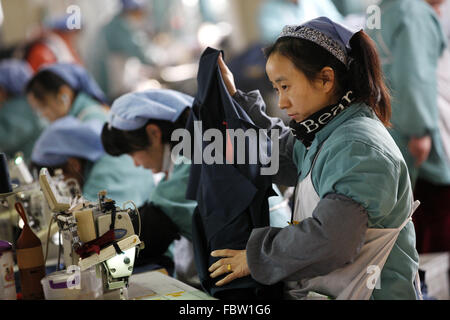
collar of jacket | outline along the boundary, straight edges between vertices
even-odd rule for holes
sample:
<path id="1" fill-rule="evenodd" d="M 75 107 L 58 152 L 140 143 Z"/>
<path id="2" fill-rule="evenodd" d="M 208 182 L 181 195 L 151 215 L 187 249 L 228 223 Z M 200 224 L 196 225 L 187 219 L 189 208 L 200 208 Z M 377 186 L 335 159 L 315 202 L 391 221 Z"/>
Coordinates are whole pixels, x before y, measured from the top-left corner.
<path id="1" fill-rule="evenodd" d="M 76 96 L 70 108 L 68 116 L 69 115 L 73 115 L 71 116 L 77 117 L 85 108 L 98 104 L 97 102 L 88 95 L 83 92 L 79 92 Z"/>
<path id="2" fill-rule="evenodd" d="M 322 130 L 330 122 L 352 104 L 353 96 L 352 91 L 348 91 L 337 103 L 325 107 L 311 115 L 306 119 L 298 123 L 294 120 L 291 120 L 289 124 L 295 137 L 299 140 L 308 148 L 309 148 L 314 140 L 316 134 Z"/>
<path id="3" fill-rule="evenodd" d="M 316 134 L 311 146 L 307 148 L 298 140 L 295 142 L 293 156 L 293 160 L 297 167 L 300 179 L 306 176 L 310 170 L 313 161 L 315 156 L 323 142 L 328 139 L 333 132 L 335 130 L 341 125 L 348 120 L 358 116 L 363 116 L 372 118 L 376 117 L 373 111 L 363 103 L 355 103 L 352 104 L 333 119 Z"/>

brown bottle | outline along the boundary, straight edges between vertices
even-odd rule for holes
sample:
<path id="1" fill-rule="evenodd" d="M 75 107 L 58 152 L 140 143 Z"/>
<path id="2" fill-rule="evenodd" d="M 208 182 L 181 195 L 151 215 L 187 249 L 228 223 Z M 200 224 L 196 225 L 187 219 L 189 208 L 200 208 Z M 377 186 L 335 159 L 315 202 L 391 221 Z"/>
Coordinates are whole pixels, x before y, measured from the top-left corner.
<path id="1" fill-rule="evenodd" d="M 27 300 L 44 299 L 43 289 L 40 280 L 45 277 L 45 265 L 41 241 L 34 233 L 28 224 L 24 209 L 21 203 L 17 202 L 14 206 L 24 222 L 24 226 L 20 235 L 16 243 L 16 248 L 17 262 L 20 274 L 20 280 L 23 299 Z"/>

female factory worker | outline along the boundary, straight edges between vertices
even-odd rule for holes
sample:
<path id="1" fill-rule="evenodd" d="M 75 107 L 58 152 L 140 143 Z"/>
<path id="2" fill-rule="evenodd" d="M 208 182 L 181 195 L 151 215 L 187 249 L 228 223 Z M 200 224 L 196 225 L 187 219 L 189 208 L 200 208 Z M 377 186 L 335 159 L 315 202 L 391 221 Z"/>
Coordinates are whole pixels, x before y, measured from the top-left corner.
<path id="1" fill-rule="evenodd" d="M 24 61 L 13 59 L 5 60 L 0 64 L 0 138 L 0 151 L 5 152 L 9 157 L 13 157 L 16 152 L 23 152 L 25 159 L 29 161 L 34 143 L 44 128 L 46 124 L 32 109 L 25 98 L 24 91 L 25 85 L 32 76 L 32 72 L 28 64 Z"/>
<path id="2" fill-rule="evenodd" d="M 156 258 L 157 253 L 164 255 L 169 244 L 181 235 L 185 238 L 182 242 L 177 242 L 174 251 L 175 266 L 178 277 L 184 280 L 195 275 L 195 270 L 192 259 L 192 246 L 190 242 L 192 238 L 191 223 L 193 211 L 197 205 L 196 201 L 187 200 L 185 196 L 190 169 L 190 165 L 185 163 L 180 155 L 171 156 L 171 150 L 176 143 L 171 140 L 172 132 L 177 129 L 185 127 L 189 110 L 194 98 L 176 91 L 164 89 L 139 92 L 126 94 L 115 100 L 112 106 L 109 123 L 105 124 L 102 133 L 102 139 L 105 151 L 114 156 L 129 154 L 134 160 L 136 166 L 141 166 L 156 173 L 165 172 L 165 177 L 157 185 L 149 198 L 151 204 L 145 209 L 141 210 L 144 229 L 143 240 L 147 247 L 143 252 L 149 259 Z M 183 261 L 177 261 L 180 254 L 188 257 Z M 187 245 L 190 250 L 179 250 L 181 245 Z"/>
<path id="3" fill-rule="evenodd" d="M 438 94 L 437 90 L 438 82 L 437 69 L 439 59 L 446 45 L 446 41 L 438 17 L 433 9 L 425 0 L 385 0 L 380 3 L 382 28 L 367 31 L 377 45 L 383 64 L 383 69 L 388 83 L 393 92 L 392 117 L 393 128 L 389 131 L 402 152 L 407 164 L 413 188 L 419 178 L 424 179 L 434 184 L 443 185 L 450 184 L 450 165 L 445 156 L 438 123 Z"/>
<path id="4" fill-rule="evenodd" d="M 433 251 L 446 251 L 450 249 L 450 212 L 448 194 L 450 183 L 450 162 L 445 153 L 445 127 L 440 126 L 441 118 L 439 104 L 440 100 L 439 89 L 439 60 L 446 42 L 437 13 L 443 0 L 422 1 L 418 0 L 391 0 L 380 2 L 382 28 L 369 33 L 377 44 L 383 61 L 383 68 L 388 82 L 392 89 L 393 94 L 392 119 L 393 127 L 390 132 L 405 158 L 416 197 L 422 204 L 415 216 L 414 222 L 416 227 L 418 253 Z M 444 73 L 448 74 L 448 70 L 443 69 Z"/>
<path id="5" fill-rule="evenodd" d="M 101 131 L 104 123 L 97 120 L 82 121 L 72 116 L 65 116 L 51 123 L 43 132 L 33 148 L 32 159 L 33 164 L 38 167 L 46 167 L 50 169 L 62 168 L 65 178 L 74 178 L 78 183 L 85 199 L 97 202 L 99 190 L 107 190 L 107 197 L 116 201 L 117 205 L 122 206 L 123 202 L 131 200 L 139 207 L 143 205 L 154 185 L 151 173 L 141 168 L 134 167 L 132 160 L 125 157 L 112 157 L 106 154 L 101 143 Z"/>
<path id="6" fill-rule="evenodd" d="M 153 63 L 148 51 L 150 39 L 144 30 L 146 26 L 147 7 L 148 1 L 142 0 L 121 0 L 121 11 L 115 16 L 104 26 L 100 30 L 94 40 L 96 45 L 91 46 L 90 60 L 88 62 L 89 67 L 98 83 L 109 99 L 114 99 L 128 91 L 127 88 L 134 84 L 128 82 L 125 78 L 141 79 L 135 74 L 131 74 L 127 65 L 127 61 L 133 61 L 135 66 L 135 73 L 144 72 L 145 67 Z M 138 63 L 130 58 L 133 58 L 145 66 L 137 67 Z"/>
<path id="7" fill-rule="evenodd" d="M 64 63 L 58 63 L 41 68 L 27 84 L 27 95 L 30 102 L 39 112 L 52 123 L 68 116 L 75 118 L 83 123 L 96 122 L 102 124 L 107 121 L 107 107 L 103 104 L 105 100 L 103 93 L 85 69 L 76 64 Z M 119 202 L 129 200 L 133 200 L 138 206 L 143 204 L 153 186 L 151 173 L 134 167 L 132 159 L 126 155 L 116 158 L 105 155 L 99 158 L 93 159 L 80 157 L 88 162 L 81 160 L 71 150 L 73 145 L 61 142 L 58 148 L 52 141 L 55 128 L 45 132 L 45 136 L 39 139 L 39 148 L 33 150 L 34 157 L 32 161 L 43 166 L 58 166 L 66 163 L 54 163 L 50 160 L 56 155 L 61 155 L 68 160 L 65 175 L 73 169 L 78 176 L 80 172 L 84 180 L 83 193 L 89 200 L 95 200 L 99 190 L 106 189 Z M 68 138 L 68 131 L 55 131 L 64 138 Z M 135 179 L 135 185 L 126 187 L 128 183 L 132 184 Z M 100 139 L 100 131 L 96 139 Z"/>
<path id="8" fill-rule="evenodd" d="M 275 43 L 266 50 L 267 61 L 266 68 L 268 76 L 279 96 L 279 107 L 290 115 L 293 132 L 280 142 L 280 172 L 274 177 L 284 184 L 297 185 L 292 225 L 281 229 L 270 227 L 254 229 L 245 250 L 217 250 L 210 254 L 222 258 L 210 267 L 211 278 L 226 274 L 218 285 L 249 274 L 260 283 L 270 284 L 285 280 L 288 298 L 305 298 L 312 292 L 338 299 L 416 299 L 414 281 L 417 277 L 418 257 L 415 247 L 415 232 L 410 217 L 415 207 L 406 165 L 401 153 L 385 127 L 389 125 L 390 109 L 390 98 L 382 79 L 380 62 L 373 43 L 363 31 L 355 33 L 322 16 L 299 26 L 286 26 Z M 246 94 L 236 90 L 232 74 L 220 60 L 223 75 L 229 92 L 245 108 L 259 126 L 283 129 L 282 123 L 261 113 L 262 103 L 257 91 Z"/>
<path id="9" fill-rule="evenodd" d="M 83 121 L 95 119 L 105 122 L 107 119 L 107 108 L 105 104 L 106 100 L 104 94 L 92 77 L 84 68 L 76 64 L 68 63 L 56 63 L 41 68 L 28 83 L 26 89 L 28 99 L 31 105 L 41 114 L 51 122 L 67 115 L 71 115 Z"/>

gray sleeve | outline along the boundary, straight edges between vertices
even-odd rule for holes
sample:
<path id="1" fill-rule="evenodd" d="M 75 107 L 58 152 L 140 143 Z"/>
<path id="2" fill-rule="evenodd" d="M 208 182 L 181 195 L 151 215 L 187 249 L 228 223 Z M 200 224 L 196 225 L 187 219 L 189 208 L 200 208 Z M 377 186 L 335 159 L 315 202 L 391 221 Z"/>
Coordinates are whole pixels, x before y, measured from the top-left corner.
<path id="1" fill-rule="evenodd" d="M 246 93 L 238 90 L 233 97 L 244 109 L 255 124 L 262 129 L 273 130 L 278 130 L 279 134 L 279 171 L 272 177 L 273 183 L 289 186 L 294 186 L 297 181 L 297 168 L 293 160 L 293 151 L 295 140 L 295 138 L 289 127 L 285 125 L 281 119 L 274 117 L 270 117 L 265 113 L 266 106 L 258 90 L 253 91 Z"/>
<path id="2" fill-rule="evenodd" d="M 270 227 L 254 229 L 247 244 L 247 259 L 252 278 L 264 284 L 273 284 L 282 280 L 297 280 L 324 275 L 352 261 L 358 254 L 364 242 L 368 219 L 368 215 L 366 211 L 360 204 L 345 196 L 336 194 L 329 194 L 319 202 L 313 213 L 312 217 L 304 220 L 297 225 L 293 225 L 283 228 L 276 228 Z"/>

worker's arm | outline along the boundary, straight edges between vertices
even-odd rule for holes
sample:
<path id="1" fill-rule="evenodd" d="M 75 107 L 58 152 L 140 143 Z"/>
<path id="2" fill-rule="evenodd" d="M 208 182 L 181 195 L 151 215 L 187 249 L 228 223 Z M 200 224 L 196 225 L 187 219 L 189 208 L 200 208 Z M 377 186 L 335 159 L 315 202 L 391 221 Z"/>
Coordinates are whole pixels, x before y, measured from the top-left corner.
<path id="1" fill-rule="evenodd" d="M 335 194 L 330 194 L 320 201 L 314 211 L 312 217 L 304 220 L 299 224 L 281 228 L 274 228 L 270 227 L 254 229 L 247 244 L 247 261 L 252 277 L 259 282 L 266 284 L 273 284 L 282 280 L 297 280 L 324 275 L 352 261 L 358 253 L 364 242 L 364 238 L 367 227 L 368 215 L 362 206 L 349 198 Z"/>

